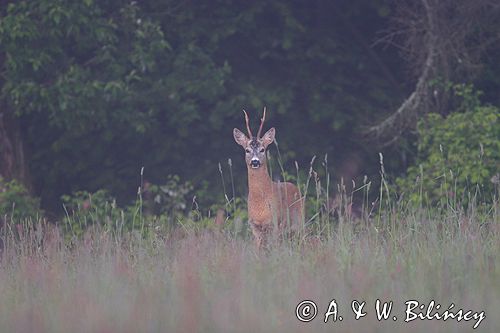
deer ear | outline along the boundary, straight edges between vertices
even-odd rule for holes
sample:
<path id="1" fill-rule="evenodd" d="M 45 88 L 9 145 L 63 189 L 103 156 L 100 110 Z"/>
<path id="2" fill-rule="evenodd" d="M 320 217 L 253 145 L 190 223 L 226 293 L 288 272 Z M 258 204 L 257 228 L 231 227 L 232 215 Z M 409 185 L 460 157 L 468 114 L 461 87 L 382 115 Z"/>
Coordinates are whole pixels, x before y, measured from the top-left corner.
<path id="1" fill-rule="evenodd" d="M 273 127 L 267 131 L 263 136 L 262 138 L 263 144 L 266 147 L 274 141 L 275 137 L 275 128 Z"/>
<path id="2" fill-rule="evenodd" d="M 237 143 L 242 146 L 245 146 L 249 140 L 246 135 L 236 128 L 234 128 L 233 131 L 233 135 L 236 142 Z"/>

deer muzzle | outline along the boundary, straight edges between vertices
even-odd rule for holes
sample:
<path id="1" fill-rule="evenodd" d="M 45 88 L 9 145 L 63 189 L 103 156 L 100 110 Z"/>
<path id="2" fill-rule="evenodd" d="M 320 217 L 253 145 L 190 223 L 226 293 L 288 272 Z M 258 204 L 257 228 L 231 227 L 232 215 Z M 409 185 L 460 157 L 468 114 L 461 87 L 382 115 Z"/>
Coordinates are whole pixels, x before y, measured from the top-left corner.
<path id="1" fill-rule="evenodd" d="M 250 166 L 253 168 L 257 168 L 260 167 L 261 163 L 259 159 L 254 157 L 255 158 L 252 158 L 250 162 Z"/>

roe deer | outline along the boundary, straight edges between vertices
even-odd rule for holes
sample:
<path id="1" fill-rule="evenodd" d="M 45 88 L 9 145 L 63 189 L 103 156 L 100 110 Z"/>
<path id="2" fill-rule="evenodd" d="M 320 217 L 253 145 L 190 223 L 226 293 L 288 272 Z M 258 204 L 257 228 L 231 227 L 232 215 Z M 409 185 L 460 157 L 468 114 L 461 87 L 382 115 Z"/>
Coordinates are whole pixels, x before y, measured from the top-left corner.
<path id="1" fill-rule="evenodd" d="M 250 128 L 248 114 L 244 111 L 248 137 L 238 129 L 234 127 L 233 134 L 235 141 L 245 149 L 245 156 L 248 172 L 248 215 L 249 221 L 255 240 L 257 248 L 259 249 L 267 245 L 267 238 L 270 232 L 277 226 L 280 233 L 284 232 L 287 229 L 296 231 L 299 230 L 303 221 L 303 208 L 304 204 L 297 186 L 288 182 L 273 182 L 268 174 L 266 154 L 266 149 L 275 140 L 275 129 L 271 128 L 261 137 L 260 137 L 265 119 L 266 109 L 264 108 L 263 116 L 261 119 L 260 127 L 256 137 L 253 136 Z"/>

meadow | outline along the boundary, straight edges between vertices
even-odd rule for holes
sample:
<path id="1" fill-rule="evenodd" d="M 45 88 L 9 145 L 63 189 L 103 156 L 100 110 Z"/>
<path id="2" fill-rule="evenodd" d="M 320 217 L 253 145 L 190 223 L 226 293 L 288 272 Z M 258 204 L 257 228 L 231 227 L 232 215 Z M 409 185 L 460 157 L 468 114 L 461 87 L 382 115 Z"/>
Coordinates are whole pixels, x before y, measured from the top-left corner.
<path id="1" fill-rule="evenodd" d="M 476 324 L 478 332 L 500 332 L 498 310 L 500 303 L 500 243 L 499 204 L 497 199 L 490 206 L 470 205 L 466 210 L 449 205 L 442 209 L 406 206 L 401 203 L 383 204 L 374 216 L 355 218 L 346 210 L 339 210 L 328 224 L 314 230 L 309 236 L 275 243 L 265 252 L 257 252 L 248 233 L 237 234 L 229 228 L 193 228 L 186 225 L 166 231 L 155 229 L 150 232 L 125 231 L 103 225 L 90 226 L 82 236 L 69 239 L 57 228 L 40 220 L 6 221 L 2 230 L 3 248 L 0 259 L 0 332 L 332 332 L 422 332 L 471 332 Z M 433 320 L 414 319 L 406 322 L 406 302 L 411 300 L 424 304 L 422 317 L 433 299 L 436 305 L 429 312 Z M 313 300 L 317 307 L 317 316 L 310 322 L 299 321 L 296 315 L 297 305 L 304 300 Z M 377 320 L 375 306 L 377 298 L 382 302 L 393 302 L 392 311 L 387 320 Z M 446 309 L 458 315 L 458 309 L 463 309 L 461 321 L 451 318 L 437 320 L 436 313 L 442 314 Z M 357 320 L 350 304 L 366 302 L 362 310 L 367 314 Z M 332 299 L 337 306 L 337 313 L 323 322 Z M 298 313 L 307 317 L 312 310 L 300 308 Z"/>
<path id="2" fill-rule="evenodd" d="M 500 1 L 485 0 L 355 1 L 118 1 L 4 0 L 0 7 L 0 333 L 7 332 L 400 332 L 500 332 L 500 43 Z M 258 252 L 248 225 L 246 159 L 258 156 L 257 167 L 267 159 L 271 179 L 297 183 L 306 204 L 304 227 L 289 237 L 273 236 L 269 248 Z M 266 140 L 251 144 L 250 156 L 237 145 L 249 146 L 233 129 L 260 122 Z M 261 172 L 254 190 L 269 195 L 271 186 Z M 269 222 L 271 214 L 260 201 L 261 220 Z"/>

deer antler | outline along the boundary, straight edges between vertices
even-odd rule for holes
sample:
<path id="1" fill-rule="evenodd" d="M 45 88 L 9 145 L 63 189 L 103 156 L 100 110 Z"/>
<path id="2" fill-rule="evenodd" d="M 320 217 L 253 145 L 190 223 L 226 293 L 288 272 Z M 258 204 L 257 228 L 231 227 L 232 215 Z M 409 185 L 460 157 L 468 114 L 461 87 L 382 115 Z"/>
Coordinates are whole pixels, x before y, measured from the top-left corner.
<path id="1" fill-rule="evenodd" d="M 249 124 L 249 118 L 245 110 L 243 110 L 245 117 L 246 125 L 249 137 L 251 140 L 253 137 L 252 132 L 251 132 Z"/>
<path id="2" fill-rule="evenodd" d="M 266 107 L 264 107 L 263 115 L 261 119 L 261 122 L 257 136 L 257 138 L 261 139 L 260 138 L 260 137 L 262 130 L 265 119 L 266 113 Z"/>

